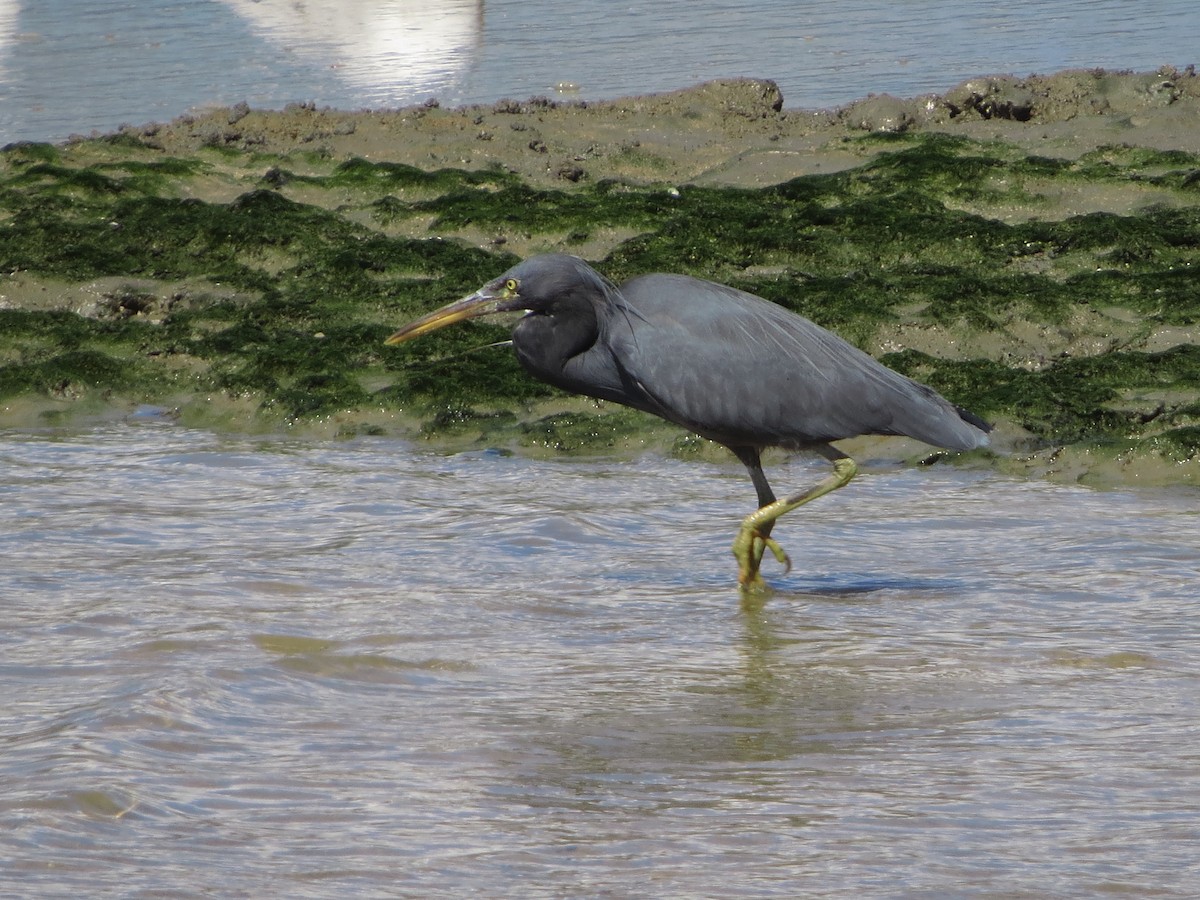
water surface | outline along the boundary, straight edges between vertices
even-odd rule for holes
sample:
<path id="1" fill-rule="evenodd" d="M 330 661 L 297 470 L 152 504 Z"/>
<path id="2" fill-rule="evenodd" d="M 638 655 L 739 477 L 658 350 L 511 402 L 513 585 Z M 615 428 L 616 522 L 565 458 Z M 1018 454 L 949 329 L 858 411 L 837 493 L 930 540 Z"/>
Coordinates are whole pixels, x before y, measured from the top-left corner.
<path id="1" fill-rule="evenodd" d="M 873 92 L 910 96 L 947 90 L 965 79 L 988 73 L 1044 74 L 1071 67 L 1151 70 L 1195 63 L 1200 7 L 1192 0 L 1047 0 L 999 4 L 971 0 L 848 0 L 839 3 L 769 0 L 662 0 L 613 4 L 565 0 L 233 0 L 111 2 L 0 0 L 0 142 L 51 139 L 175 117 L 193 108 L 242 102 L 273 109 L 295 101 L 352 109 L 411 105 L 435 97 L 445 104 L 482 103 L 541 95 L 594 99 L 681 88 L 713 78 L 747 76 L 776 79 L 792 107 L 817 108 L 847 103 Z"/>
<path id="2" fill-rule="evenodd" d="M 1200 885 L 1200 668 L 1194 646 L 1200 623 L 1200 508 L 1195 491 L 1100 492 L 948 468 L 873 467 L 847 489 L 786 520 L 777 533 L 798 564 L 763 608 L 739 606 L 727 542 L 753 494 L 738 463 L 704 464 L 660 457 L 542 461 L 485 451 L 450 455 L 384 438 L 329 442 L 219 436 L 149 420 L 86 431 L 0 436 L 0 594 L 5 626 L 0 632 L 0 891 L 28 895 L 189 896 L 802 895 L 1193 896 Z M 778 485 L 819 477 L 822 463 L 799 458 L 771 468 Z"/>

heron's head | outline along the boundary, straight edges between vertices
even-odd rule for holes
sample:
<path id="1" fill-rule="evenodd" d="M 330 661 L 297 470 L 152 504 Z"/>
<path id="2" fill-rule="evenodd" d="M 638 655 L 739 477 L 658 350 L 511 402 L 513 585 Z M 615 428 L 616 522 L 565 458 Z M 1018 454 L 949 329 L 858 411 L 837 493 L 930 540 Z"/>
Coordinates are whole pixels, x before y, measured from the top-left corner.
<path id="1" fill-rule="evenodd" d="M 525 260 L 491 281 L 469 296 L 446 305 L 404 326 L 384 341 L 389 345 L 396 345 L 455 323 L 496 313 L 525 310 L 535 314 L 551 312 L 555 306 L 575 298 L 606 298 L 611 286 L 583 260 L 566 254 L 544 254 Z"/>

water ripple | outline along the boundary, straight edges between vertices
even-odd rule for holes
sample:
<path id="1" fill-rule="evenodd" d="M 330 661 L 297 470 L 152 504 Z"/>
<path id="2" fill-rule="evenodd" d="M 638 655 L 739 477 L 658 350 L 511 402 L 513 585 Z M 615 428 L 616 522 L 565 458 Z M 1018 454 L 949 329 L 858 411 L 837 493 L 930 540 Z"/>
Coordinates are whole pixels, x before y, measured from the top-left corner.
<path id="1" fill-rule="evenodd" d="M 385 439 L 322 443 L 215 436 L 153 423 L 58 435 L 9 434 L 0 439 L 4 629 L 0 639 L 0 777 L 8 787 L 0 799 L 0 885 L 19 893 L 264 895 L 627 894 L 781 896 L 844 894 L 1189 895 L 1197 883 L 1195 797 L 1200 789 L 1197 494 L 1093 491 L 948 469 L 870 469 L 847 490 L 783 521 L 777 533 L 797 563 L 768 605 L 740 608 L 727 543 L 753 495 L 739 466 L 648 458 L 541 461 L 482 454 L 438 455 Z M 818 478 L 821 464 L 798 459 L 772 469 L 781 485 Z"/>

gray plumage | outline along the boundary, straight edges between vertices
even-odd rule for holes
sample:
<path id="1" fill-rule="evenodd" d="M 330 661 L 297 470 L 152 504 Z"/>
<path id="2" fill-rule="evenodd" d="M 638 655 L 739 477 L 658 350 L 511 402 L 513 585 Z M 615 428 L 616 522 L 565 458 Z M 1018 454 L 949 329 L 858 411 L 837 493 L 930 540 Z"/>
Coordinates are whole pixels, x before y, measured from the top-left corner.
<path id="1" fill-rule="evenodd" d="M 520 307 L 531 310 L 514 328 L 513 341 L 520 362 L 537 377 L 571 391 L 610 400 L 650 412 L 731 448 L 818 448 L 832 441 L 865 434 L 904 435 L 951 450 L 968 450 L 987 443 L 986 423 L 951 404 L 930 388 L 892 371 L 844 340 L 807 319 L 753 295 L 715 283 L 679 275 L 654 274 L 636 277 L 616 288 L 575 257 L 548 254 L 524 261 L 497 281 L 513 277 L 520 285 Z"/>

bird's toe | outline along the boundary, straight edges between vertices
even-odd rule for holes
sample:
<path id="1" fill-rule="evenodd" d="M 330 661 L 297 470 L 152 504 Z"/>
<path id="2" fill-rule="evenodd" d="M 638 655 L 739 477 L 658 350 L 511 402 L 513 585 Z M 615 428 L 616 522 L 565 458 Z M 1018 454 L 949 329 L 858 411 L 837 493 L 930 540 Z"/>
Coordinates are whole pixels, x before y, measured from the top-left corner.
<path id="1" fill-rule="evenodd" d="M 743 526 L 734 540 L 732 551 L 739 564 L 739 585 L 744 589 L 764 588 L 765 584 L 760 573 L 761 562 L 765 552 L 769 549 L 778 562 L 783 565 L 786 573 L 791 570 L 791 559 L 778 542 L 754 528 Z"/>

